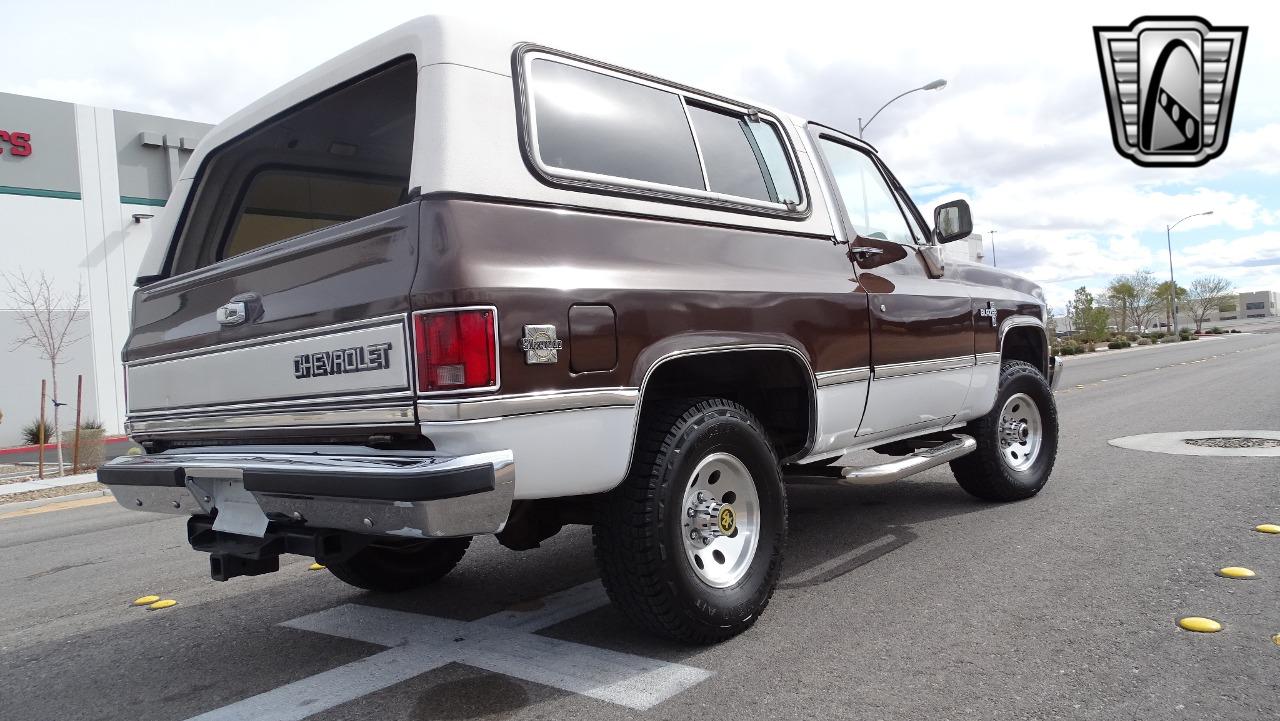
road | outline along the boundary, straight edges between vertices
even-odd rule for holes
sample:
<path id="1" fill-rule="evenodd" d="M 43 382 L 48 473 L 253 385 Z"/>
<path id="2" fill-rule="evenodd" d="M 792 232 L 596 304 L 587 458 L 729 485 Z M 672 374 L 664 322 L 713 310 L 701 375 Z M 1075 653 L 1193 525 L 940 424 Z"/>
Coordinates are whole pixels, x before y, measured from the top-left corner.
<path id="1" fill-rule="evenodd" d="M 240 718 L 421 719 L 715 718 L 720 719 L 1273 719 L 1280 715 L 1280 622 L 1280 538 L 1251 531 L 1259 522 L 1280 522 L 1277 459 L 1173 456 L 1118 449 L 1108 439 L 1145 432 L 1215 429 L 1280 429 L 1280 335 L 1248 335 L 1070 360 L 1059 400 L 1063 436 L 1054 477 L 1038 498 L 1010 505 L 976 503 L 960 491 L 944 467 L 889 486 L 856 489 L 792 486 L 791 533 L 782 586 L 753 630 L 714 648 L 687 648 L 648 638 L 596 601 L 555 617 L 563 602 L 538 598 L 576 587 L 591 601 L 595 576 L 588 531 L 571 528 L 531 553 L 510 553 L 489 539 L 477 541 L 460 568 L 434 588 L 394 597 L 357 592 L 295 557 L 275 574 L 217 584 L 207 579 L 205 557 L 185 547 L 182 519 L 130 513 L 109 504 L 0 519 L 0 698 L 6 718 L 27 720 Z M 524 657 L 511 656 L 518 634 L 490 629 L 494 643 L 485 657 L 467 625 L 455 636 L 389 650 L 378 634 L 412 634 L 394 624 L 421 618 L 424 627 L 479 619 L 509 608 L 545 617 L 519 638 Z M 626 673 L 640 658 L 654 687 L 574 685 L 572 674 Z M 1213 616 L 1226 626 L 1220 634 L 1192 634 L 1174 626 L 1185 615 Z M 664 687 L 675 683 L 673 694 L 642 712 L 628 706 L 630 695 Z M 128 604 L 148 592 L 179 600 L 176 607 L 151 613 Z M 1261 576 L 1251 582 L 1217 578 L 1216 568 L 1245 565 Z M 583 669 L 539 676 L 542 666 L 574 661 Z"/>

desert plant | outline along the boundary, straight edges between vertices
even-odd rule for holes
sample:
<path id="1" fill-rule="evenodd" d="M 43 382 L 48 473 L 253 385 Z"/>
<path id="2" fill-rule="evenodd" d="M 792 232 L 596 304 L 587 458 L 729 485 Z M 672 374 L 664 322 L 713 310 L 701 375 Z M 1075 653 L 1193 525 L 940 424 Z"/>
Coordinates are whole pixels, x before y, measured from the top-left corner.
<path id="1" fill-rule="evenodd" d="M 83 430 L 102 430 L 104 427 L 101 421 L 95 418 L 91 418 L 82 421 L 79 427 Z"/>
<path id="2" fill-rule="evenodd" d="M 1116 349 L 1122 349 L 1131 347 L 1131 343 L 1127 340 L 1114 340 L 1108 343 L 1108 348 L 1113 350 Z"/>
<path id="3" fill-rule="evenodd" d="M 1136 342 L 1138 346 L 1148 346 L 1152 344 L 1152 340 L 1148 338 L 1144 337 L 1137 340 Z"/>
<path id="4" fill-rule="evenodd" d="M 1220 327 L 1215 326 L 1211 327 L 1209 332 L 1212 334 L 1222 334 L 1224 330 Z"/>
<path id="5" fill-rule="evenodd" d="M 28 445 L 35 445 L 40 443 L 40 421 L 37 419 L 30 422 L 26 425 L 22 427 L 21 432 L 24 442 Z M 49 443 L 53 436 L 53 426 L 45 420 L 43 439 L 45 443 Z"/>

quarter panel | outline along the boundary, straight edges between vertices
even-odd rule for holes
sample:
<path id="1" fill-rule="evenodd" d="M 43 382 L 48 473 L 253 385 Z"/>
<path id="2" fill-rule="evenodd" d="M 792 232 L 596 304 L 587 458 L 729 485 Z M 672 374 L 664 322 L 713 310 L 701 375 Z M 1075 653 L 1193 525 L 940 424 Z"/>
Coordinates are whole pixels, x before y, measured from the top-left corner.
<path id="1" fill-rule="evenodd" d="M 840 249 L 828 239 L 559 208 L 460 200 L 437 200 L 423 204 L 423 253 L 412 299 L 415 309 L 471 304 L 493 304 L 499 308 L 500 359 L 504 392 L 517 393 L 592 387 L 637 387 L 649 366 L 670 349 L 757 342 L 795 346 L 817 372 L 869 365 L 867 301 Z M 567 336 L 569 307 L 575 304 L 609 305 L 616 313 L 618 363 L 612 371 L 570 374 L 568 362 L 528 366 L 518 344 L 525 325 L 553 323 Z"/>

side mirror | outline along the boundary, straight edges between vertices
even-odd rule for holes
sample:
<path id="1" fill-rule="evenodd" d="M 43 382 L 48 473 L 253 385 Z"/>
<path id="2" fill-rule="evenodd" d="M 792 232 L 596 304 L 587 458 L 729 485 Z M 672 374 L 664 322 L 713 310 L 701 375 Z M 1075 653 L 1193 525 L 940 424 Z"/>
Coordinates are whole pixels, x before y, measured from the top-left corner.
<path id="1" fill-rule="evenodd" d="M 972 219 L 970 209 L 966 200 L 954 200 L 936 207 L 934 211 L 934 219 L 935 237 L 939 243 L 947 243 L 965 238 L 972 234 Z"/>

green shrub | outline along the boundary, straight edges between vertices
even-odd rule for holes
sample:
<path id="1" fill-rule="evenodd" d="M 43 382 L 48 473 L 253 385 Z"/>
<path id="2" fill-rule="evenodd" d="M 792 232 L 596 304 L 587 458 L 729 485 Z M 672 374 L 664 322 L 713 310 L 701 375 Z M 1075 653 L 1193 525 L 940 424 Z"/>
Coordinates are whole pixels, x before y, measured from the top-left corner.
<path id="1" fill-rule="evenodd" d="M 80 428 L 83 430 L 102 430 L 104 427 L 101 421 L 95 418 L 90 418 L 81 422 Z"/>
<path id="2" fill-rule="evenodd" d="M 1131 343 L 1127 340 L 1114 340 L 1108 343 L 1108 349 L 1122 349 L 1131 347 Z"/>
<path id="3" fill-rule="evenodd" d="M 1225 331 L 1220 327 L 1214 326 L 1208 331 L 1213 334 L 1221 334 Z"/>
<path id="4" fill-rule="evenodd" d="M 1064 356 L 1076 355 L 1077 351 L 1074 346 L 1064 346 L 1059 349 L 1058 354 Z"/>
<path id="5" fill-rule="evenodd" d="M 1136 333 L 1129 333 L 1125 335 L 1125 339 L 1131 342 L 1135 342 L 1139 340 L 1139 335 Z"/>
<path id="6" fill-rule="evenodd" d="M 34 445 L 40 442 L 39 436 L 40 422 L 37 418 L 21 428 L 21 432 L 24 442 L 28 445 Z M 44 424 L 44 439 L 45 443 L 50 443 L 53 436 L 53 427 L 47 420 Z"/>
<path id="7" fill-rule="evenodd" d="M 1148 346 L 1152 344 L 1152 340 L 1144 337 L 1137 340 L 1137 346 Z"/>

